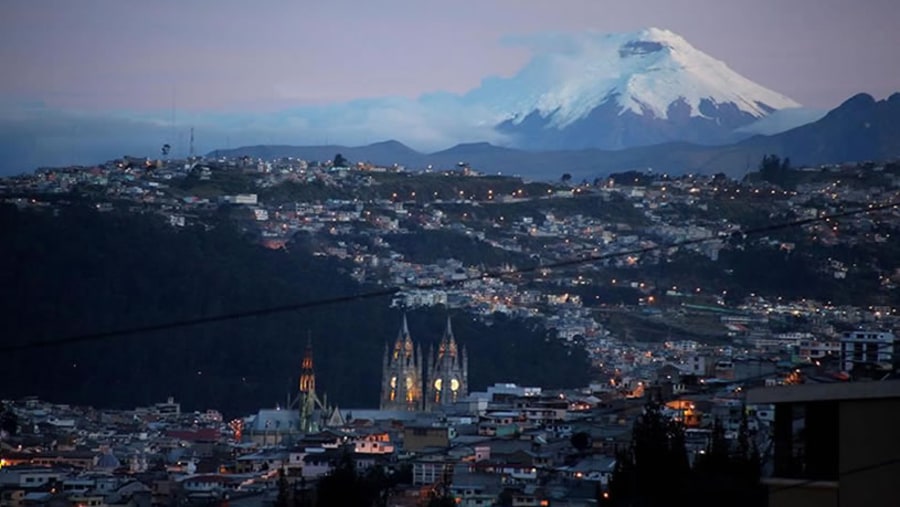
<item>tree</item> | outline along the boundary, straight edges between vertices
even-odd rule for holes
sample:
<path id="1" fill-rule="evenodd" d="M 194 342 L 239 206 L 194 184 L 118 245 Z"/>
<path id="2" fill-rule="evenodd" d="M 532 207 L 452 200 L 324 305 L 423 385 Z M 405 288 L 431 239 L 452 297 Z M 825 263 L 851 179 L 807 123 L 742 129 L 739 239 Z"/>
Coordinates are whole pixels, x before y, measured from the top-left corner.
<path id="1" fill-rule="evenodd" d="M 319 481 L 317 489 L 317 507 L 334 507 L 348 505 L 367 507 L 372 505 L 374 499 L 365 491 L 357 472 L 355 463 L 349 451 L 345 450 L 330 473 Z"/>
<path id="2" fill-rule="evenodd" d="M 431 495 L 428 502 L 427 507 L 455 507 L 456 505 L 455 499 L 451 496 L 445 494 L 441 495 Z"/>
<path id="3" fill-rule="evenodd" d="M 278 489 L 278 494 L 275 503 L 275 507 L 292 507 L 293 503 L 293 495 L 283 469 L 279 469 L 277 485 Z"/>
<path id="4" fill-rule="evenodd" d="M 349 162 L 341 153 L 337 153 L 333 159 L 333 164 L 332 162 L 333 167 L 349 167 Z"/>
<path id="5" fill-rule="evenodd" d="M 629 505 L 634 499 L 636 492 L 636 469 L 631 448 L 626 450 L 621 450 L 616 453 L 616 460 L 612 476 L 609 482 L 608 493 L 605 497 L 600 493 L 598 500 L 598 504 L 601 497 L 604 501 L 604 504 L 622 506 Z"/>
<path id="6" fill-rule="evenodd" d="M 0 435 L 4 434 L 7 435 L 12 436 L 16 435 L 18 427 L 18 418 L 11 408 L 4 405 L 0 407 Z"/>
<path id="7" fill-rule="evenodd" d="M 749 501 L 744 505 L 760 505 L 765 499 L 765 490 L 761 484 L 761 458 L 756 441 L 750 431 L 746 407 L 742 407 L 741 422 L 738 434 L 738 440 L 735 460 L 739 486 L 751 494 L 745 496 Z"/>
<path id="8" fill-rule="evenodd" d="M 724 429 L 718 420 L 715 421 L 705 453 L 697 457 L 693 471 L 693 497 L 698 498 L 698 506 L 731 505 L 745 507 L 753 507 L 765 504 L 765 492 L 759 482 L 759 457 L 751 438 L 746 413 L 744 411 L 736 444 L 733 449 L 726 438 Z"/>
<path id="9" fill-rule="evenodd" d="M 579 432 L 572 435 L 570 440 L 571 445 L 577 450 L 582 453 L 588 449 L 592 446 L 592 439 L 590 435 L 586 432 Z"/>
<path id="10" fill-rule="evenodd" d="M 718 419 L 714 422 L 706 450 L 697 458 L 694 465 L 694 470 L 703 479 L 711 479 L 716 475 L 721 473 L 730 466 L 730 456 L 728 443 L 725 437 L 724 429 Z"/>
<path id="11" fill-rule="evenodd" d="M 311 496 L 311 488 L 307 487 L 306 477 L 301 477 L 299 483 L 295 482 L 293 494 L 294 494 L 294 507 L 313 507 Z"/>
<path id="12" fill-rule="evenodd" d="M 388 474 L 382 466 L 373 467 L 363 474 L 359 473 L 350 450 L 345 449 L 330 473 L 319 481 L 316 493 L 316 506 L 321 507 L 355 506 L 364 507 L 380 507 L 388 505 L 388 500 L 393 489 L 406 474 Z"/>
<path id="13" fill-rule="evenodd" d="M 619 453 L 610 486 L 609 502 L 613 505 L 664 505 L 670 503 L 673 497 L 677 498 L 687 495 L 686 487 L 690 473 L 682 430 L 680 425 L 662 413 L 661 403 L 652 399 L 644 409 L 644 413 L 636 419 L 632 431 L 632 441 L 629 449 Z"/>
<path id="14" fill-rule="evenodd" d="M 561 181 L 566 184 L 570 182 L 572 178 L 572 175 L 569 173 L 563 173 L 561 177 Z"/>
<path id="15" fill-rule="evenodd" d="M 759 174 L 761 179 L 784 188 L 792 188 L 795 184 L 790 161 L 787 157 L 783 160 L 775 154 L 770 154 L 763 157 L 759 165 Z"/>

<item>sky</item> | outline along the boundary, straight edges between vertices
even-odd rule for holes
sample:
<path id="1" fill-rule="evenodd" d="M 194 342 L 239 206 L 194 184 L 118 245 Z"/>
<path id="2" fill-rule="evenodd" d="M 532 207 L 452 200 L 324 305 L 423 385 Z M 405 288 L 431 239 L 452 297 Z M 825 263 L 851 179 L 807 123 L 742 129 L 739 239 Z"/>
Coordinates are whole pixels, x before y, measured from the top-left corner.
<path id="1" fill-rule="evenodd" d="M 529 60 L 528 48 L 507 43 L 511 37 L 543 33 L 624 32 L 654 26 L 671 30 L 746 77 L 812 108 L 831 108 L 858 92 L 868 92 L 880 99 L 900 89 L 899 12 L 895 0 L 646 0 L 635 2 L 596 0 L 381 1 L 339 0 L 153 0 L 4 0 L 0 5 L 0 62 L 4 68 L 0 86 L 1 134 L 12 129 L 20 134 L 35 115 L 71 134 L 75 120 L 99 123 L 102 116 L 146 128 L 167 121 L 173 109 L 188 122 L 193 115 L 265 114 L 300 107 L 379 97 L 413 98 L 436 91 L 463 93 L 476 87 L 487 76 L 511 76 Z M 46 152 L 61 135 L 37 142 Z M 208 127 L 215 130 L 220 144 L 225 128 Z"/>

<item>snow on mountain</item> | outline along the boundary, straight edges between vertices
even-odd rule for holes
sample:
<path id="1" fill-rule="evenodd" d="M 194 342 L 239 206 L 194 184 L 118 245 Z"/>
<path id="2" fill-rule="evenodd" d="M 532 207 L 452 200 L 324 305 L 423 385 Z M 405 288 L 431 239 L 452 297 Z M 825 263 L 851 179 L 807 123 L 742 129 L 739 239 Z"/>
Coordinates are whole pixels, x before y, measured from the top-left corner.
<path id="1" fill-rule="evenodd" d="M 462 98 L 466 106 L 479 106 L 491 111 L 495 124 L 510 120 L 517 125 L 533 112 L 549 120 L 548 126 L 562 129 L 586 117 L 597 107 L 611 100 L 618 105 L 620 114 L 627 112 L 666 119 L 673 104 L 683 103 L 688 106 L 692 117 L 706 117 L 702 106 L 705 101 L 714 106 L 729 104 L 754 118 L 760 118 L 775 110 L 800 107 L 793 100 L 755 83 L 731 70 L 726 64 L 707 55 L 673 32 L 654 27 L 634 33 L 562 35 L 537 36 L 519 41 L 530 45 L 536 55 L 520 72 L 509 78 L 490 78 Z"/>
<path id="2" fill-rule="evenodd" d="M 485 141 L 500 145 L 537 149 L 624 148 L 676 141 L 718 145 L 751 136 L 752 132 L 735 132 L 776 110 L 796 108 L 798 104 L 735 73 L 721 62 L 701 52 L 672 31 L 653 28 L 631 33 L 609 34 L 590 33 L 533 35 L 507 41 L 529 47 L 533 57 L 512 77 L 486 77 L 478 87 L 466 93 L 434 92 L 415 98 L 393 97 L 371 98 L 325 105 L 300 107 L 265 118 L 266 137 L 279 141 L 286 136 L 320 145 L 330 139 L 347 144 L 366 144 L 379 139 L 396 138 L 422 151 L 439 150 L 455 144 Z"/>

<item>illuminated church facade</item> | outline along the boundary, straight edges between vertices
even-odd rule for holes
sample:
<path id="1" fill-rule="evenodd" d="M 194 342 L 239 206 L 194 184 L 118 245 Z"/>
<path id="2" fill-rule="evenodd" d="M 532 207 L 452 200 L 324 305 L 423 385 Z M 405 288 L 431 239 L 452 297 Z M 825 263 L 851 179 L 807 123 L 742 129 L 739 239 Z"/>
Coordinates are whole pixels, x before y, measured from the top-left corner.
<path id="1" fill-rule="evenodd" d="M 386 345 L 382 367 L 382 384 L 380 406 L 382 410 L 432 411 L 446 405 L 451 405 L 468 395 L 468 360 L 465 348 L 459 347 L 453 334 L 449 317 L 436 351 L 432 347 L 423 361 L 421 346 L 414 344 L 409 331 L 405 314 L 400 329 L 392 348 Z"/>

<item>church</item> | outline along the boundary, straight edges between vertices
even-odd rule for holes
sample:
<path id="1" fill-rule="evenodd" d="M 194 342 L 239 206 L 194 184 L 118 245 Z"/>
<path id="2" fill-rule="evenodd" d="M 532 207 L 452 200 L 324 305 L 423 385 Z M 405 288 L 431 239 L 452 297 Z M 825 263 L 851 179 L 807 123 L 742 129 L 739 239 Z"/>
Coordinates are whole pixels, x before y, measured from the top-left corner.
<path id="1" fill-rule="evenodd" d="M 436 351 L 430 346 L 427 357 L 423 360 L 421 346 L 414 344 L 409 332 L 406 316 L 404 315 L 399 333 L 392 348 L 386 345 L 383 359 L 380 410 L 433 411 L 443 406 L 451 405 L 468 395 L 468 360 L 466 350 L 459 347 L 454 337 L 449 317 L 443 334 Z"/>

